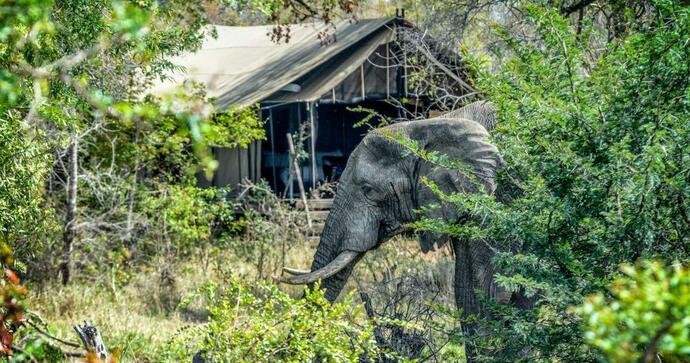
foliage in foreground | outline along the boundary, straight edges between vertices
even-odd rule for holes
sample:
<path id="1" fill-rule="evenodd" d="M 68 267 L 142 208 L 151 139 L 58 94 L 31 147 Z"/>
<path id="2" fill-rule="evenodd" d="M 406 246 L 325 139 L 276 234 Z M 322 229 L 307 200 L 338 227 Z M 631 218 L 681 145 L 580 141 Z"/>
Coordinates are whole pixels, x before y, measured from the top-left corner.
<path id="1" fill-rule="evenodd" d="M 657 353 L 666 361 L 682 361 L 690 358 L 690 269 L 677 263 L 670 268 L 666 268 L 658 261 L 648 261 L 637 266 L 625 265 L 620 269 L 626 275 L 616 278 L 609 288 L 610 298 L 600 292 L 589 297 L 579 310 L 585 321 L 585 337 L 589 343 L 603 351 L 611 362 L 626 362 L 635 360 L 647 362 L 656 361 Z"/>
<path id="2" fill-rule="evenodd" d="M 183 1 L 32 1 L 3 4 L 0 19 L 0 203 L 0 235 L 15 251 L 18 260 L 26 265 L 25 273 L 32 279 L 41 280 L 55 277 L 58 264 L 66 284 L 71 276 L 90 275 L 124 264 L 139 265 L 174 249 L 187 253 L 192 242 L 207 241 L 210 234 L 196 223 L 206 223 L 208 214 L 198 220 L 180 210 L 207 203 L 204 193 L 195 189 L 195 172 L 211 173 L 217 165 L 210 152 L 211 146 L 242 147 L 263 136 L 262 122 L 251 107 L 215 111 L 201 88 L 190 84 L 163 95 L 151 96 L 147 90 L 175 67 L 169 60 L 172 56 L 197 49 L 204 37 L 214 32 L 207 24 L 202 4 Z M 181 237 L 179 244 L 167 231 L 172 226 Z M 222 220 L 226 213 L 221 211 L 212 216 Z"/>
<path id="3" fill-rule="evenodd" d="M 325 299 L 323 290 L 306 288 L 303 299 L 295 299 L 270 284 L 261 282 L 251 289 L 234 278 L 225 289 L 215 284 L 207 284 L 200 291 L 207 304 L 209 315 L 208 323 L 201 327 L 183 331 L 174 339 L 168 360 L 187 359 L 199 350 L 209 361 L 240 362 L 306 362 L 318 357 L 325 362 L 359 362 L 360 358 L 375 357 L 377 353 L 372 327 L 367 324 L 359 325 L 356 318 L 361 317 L 361 308 L 354 305 L 350 299 L 332 305 Z"/>
<path id="4" fill-rule="evenodd" d="M 504 47 L 499 72 L 480 71 L 479 86 L 499 108 L 499 120 L 492 136 L 508 166 L 499 176 L 499 194 L 504 204 L 490 196 L 439 195 L 444 201 L 473 216 L 475 222 L 460 226 L 429 220 L 414 225 L 420 229 L 472 239 L 484 239 L 498 250 L 494 262 L 502 269 L 496 280 L 509 291 L 524 292 L 536 302 L 534 309 L 521 310 L 507 306 L 487 304 L 494 317 L 481 323 L 485 333 L 470 340 L 481 347 L 488 361 L 558 361 L 579 362 L 606 359 L 583 338 L 582 318 L 571 309 L 595 291 L 602 291 L 617 274 L 618 265 L 651 258 L 667 263 L 690 258 L 689 178 L 690 112 L 690 8 L 672 1 L 653 1 L 648 4 L 653 10 L 644 16 L 628 18 L 627 31 L 607 43 L 596 23 L 588 23 L 578 29 L 551 7 L 521 2 L 522 22 L 530 36 L 497 28 L 497 37 Z M 404 143 L 418 155 L 442 164 L 447 161 Z M 655 336 L 658 326 L 638 326 L 640 336 Z M 648 310 L 654 319 L 664 319 L 662 311 Z M 636 345 L 629 348 L 641 355 L 641 347 Z M 615 338 L 605 344 L 617 345 Z M 679 334 L 687 334 L 687 326 Z"/>
<path id="5" fill-rule="evenodd" d="M 7 245 L 0 240 L 0 268 L 4 271 L 4 275 L 0 280 L 0 356 L 12 354 L 15 348 L 15 332 L 25 320 L 25 313 L 24 301 L 28 292 L 26 288 L 21 285 L 21 280 L 13 270 L 8 267 L 14 265 L 11 251 Z"/>

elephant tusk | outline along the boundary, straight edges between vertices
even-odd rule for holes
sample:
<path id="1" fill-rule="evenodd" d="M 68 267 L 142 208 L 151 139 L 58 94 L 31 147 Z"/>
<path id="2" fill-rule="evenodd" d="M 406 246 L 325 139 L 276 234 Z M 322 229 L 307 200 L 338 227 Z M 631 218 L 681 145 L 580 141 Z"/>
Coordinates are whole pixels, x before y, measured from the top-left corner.
<path id="1" fill-rule="evenodd" d="M 297 269 L 290 268 L 288 267 L 284 267 L 283 270 L 286 273 L 292 275 L 304 275 L 310 273 L 310 271 L 301 270 Z"/>
<path id="2" fill-rule="evenodd" d="M 279 278 L 280 281 L 289 284 L 297 285 L 308 284 L 330 277 L 342 270 L 360 254 L 359 252 L 349 251 L 345 251 L 341 253 L 327 265 L 320 269 L 315 271 L 283 278 Z M 289 269 L 295 271 L 297 270 Z"/>

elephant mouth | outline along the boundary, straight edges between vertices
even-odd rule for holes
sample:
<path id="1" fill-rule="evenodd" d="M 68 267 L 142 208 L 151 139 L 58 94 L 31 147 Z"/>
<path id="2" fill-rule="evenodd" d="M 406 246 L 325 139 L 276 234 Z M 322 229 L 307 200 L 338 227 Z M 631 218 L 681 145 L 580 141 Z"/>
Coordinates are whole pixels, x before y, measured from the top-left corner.
<path id="1" fill-rule="evenodd" d="M 380 228 L 378 235 L 378 239 L 379 243 L 387 240 L 398 234 L 405 232 L 410 229 L 404 225 L 400 224 L 389 224 L 383 223 Z"/>
<path id="2" fill-rule="evenodd" d="M 315 271 L 310 272 L 289 268 L 284 268 L 282 271 L 293 276 L 279 278 L 278 280 L 284 283 L 295 285 L 311 284 L 319 280 L 328 278 L 336 274 L 346 267 L 360 255 L 360 252 L 350 251 L 345 251 L 341 253 L 327 265 Z"/>

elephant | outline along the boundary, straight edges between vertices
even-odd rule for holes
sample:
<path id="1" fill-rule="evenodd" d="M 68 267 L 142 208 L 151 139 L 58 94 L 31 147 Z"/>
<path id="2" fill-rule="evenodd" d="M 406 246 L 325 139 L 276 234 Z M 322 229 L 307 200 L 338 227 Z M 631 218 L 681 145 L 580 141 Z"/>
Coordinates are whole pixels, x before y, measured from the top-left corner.
<path id="1" fill-rule="evenodd" d="M 375 249 L 394 236 L 407 231 L 409 223 L 424 217 L 437 218 L 456 223 L 465 221 L 472 216 L 461 212 L 454 206 L 442 203 L 435 192 L 423 182 L 423 178 L 433 182 L 445 193 L 494 193 L 496 189 L 495 174 L 504 164 L 497 148 L 488 141 L 488 130 L 495 125 L 496 109 L 491 103 L 479 101 L 453 112 L 435 118 L 397 123 L 369 132 L 352 153 L 341 176 L 333 205 L 325 223 L 310 271 L 301 271 L 289 268 L 284 270 L 289 276 L 280 279 L 288 284 L 312 284 L 319 280 L 328 300 L 333 302 L 343 288 L 355 265 L 367 251 Z M 452 245 L 455 255 L 455 302 L 465 315 L 482 315 L 476 290 L 500 302 L 507 302 L 512 296 L 496 284 L 493 278 L 495 269 L 491 262 L 494 250 L 486 244 L 475 241 L 452 240 Z M 462 171 L 443 168 L 410 152 L 398 141 L 392 139 L 393 134 L 412 141 L 421 149 L 446 155 L 453 160 L 458 160 L 469 167 Z M 428 233 L 420 233 L 420 247 L 425 252 L 449 242 L 440 236 Z M 436 208 L 420 208 L 432 204 L 441 204 Z"/>
<path id="2" fill-rule="evenodd" d="M 496 126 L 497 109 L 495 105 L 486 101 L 476 101 L 456 110 L 447 113 L 438 118 L 453 119 L 468 119 L 476 122 L 482 125 L 487 131 L 491 131 Z"/>

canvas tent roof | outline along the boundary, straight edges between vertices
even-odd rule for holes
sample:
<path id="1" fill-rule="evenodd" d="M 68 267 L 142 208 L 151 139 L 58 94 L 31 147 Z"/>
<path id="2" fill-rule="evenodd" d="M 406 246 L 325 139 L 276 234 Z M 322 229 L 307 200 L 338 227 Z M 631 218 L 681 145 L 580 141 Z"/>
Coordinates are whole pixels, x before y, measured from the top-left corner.
<path id="1" fill-rule="evenodd" d="M 291 85 L 294 92 L 282 92 L 270 101 L 277 102 L 313 101 L 335 86 L 367 59 L 370 54 L 381 44 L 388 42 L 392 37 L 393 18 L 363 19 L 353 23 L 342 21 L 336 24 L 335 32 L 336 42 L 323 46 L 318 39 L 318 34 L 324 30 L 324 25 L 308 24 L 291 26 L 291 38 L 288 44 L 272 42 L 268 35 L 273 26 L 238 27 L 216 26 L 217 38 L 207 37 L 199 51 L 182 55 L 171 59 L 173 64 L 183 67 L 186 71 L 169 74 L 169 80 L 156 84 L 150 92 L 161 95 L 187 80 L 193 80 L 206 86 L 208 96 L 216 99 L 216 107 L 222 109 L 234 104 L 249 105 L 262 101 L 318 67 L 318 75 L 306 77 L 299 86 Z"/>

